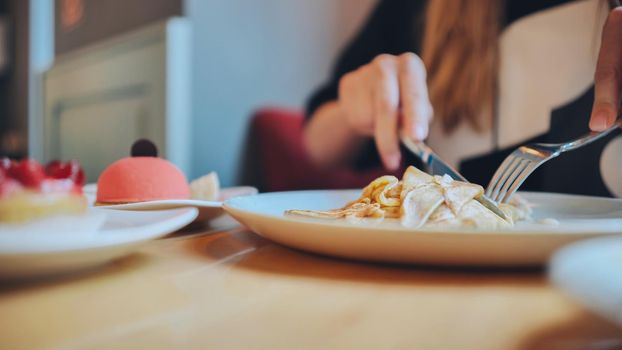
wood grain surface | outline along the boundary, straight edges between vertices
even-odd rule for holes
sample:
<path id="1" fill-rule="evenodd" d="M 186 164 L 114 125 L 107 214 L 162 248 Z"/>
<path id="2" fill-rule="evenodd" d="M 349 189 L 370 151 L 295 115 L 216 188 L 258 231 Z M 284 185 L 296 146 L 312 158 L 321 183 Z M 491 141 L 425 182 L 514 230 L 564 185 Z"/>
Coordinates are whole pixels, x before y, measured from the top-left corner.
<path id="1" fill-rule="evenodd" d="M 622 330 L 581 308 L 549 284 L 543 270 L 494 270 L 385 265 L 347 261 L 305 253 L 274 244 L 244 229 L 208 233 L 178 234 L 153 242 L 138 253 L 93 271 L 36 281 L 5 281 L 0 284 L 0 349 L 393 349 L 622 349 Z"/>

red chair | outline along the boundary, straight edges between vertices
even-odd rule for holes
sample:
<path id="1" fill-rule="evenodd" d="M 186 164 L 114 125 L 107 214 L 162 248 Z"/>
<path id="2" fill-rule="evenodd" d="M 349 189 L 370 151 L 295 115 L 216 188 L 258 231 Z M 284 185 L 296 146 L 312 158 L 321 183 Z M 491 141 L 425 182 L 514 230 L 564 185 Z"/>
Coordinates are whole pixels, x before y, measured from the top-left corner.
<path id="1" fill-rule="evenodd" d="M 277 191 L 311 189 L 361 188 L 377 177 L 386 174 L 386 170 L 380 168 L 361 171 L 350 169 L 326 170 L 319 169 L 312 164 L 307 154 L 302 141 L 304 118 L 301 112 L 277 108 L 265 108 L 256 112 L 252 120 L 251 129 L 251 137 L 253 141 L 252 152 L 256 158 L 254 164 L 259 169 L 254 169 L 259 177 L 256 184 L 263 191 Z M 401 170 L 395 173 L 401 174 Z"/>

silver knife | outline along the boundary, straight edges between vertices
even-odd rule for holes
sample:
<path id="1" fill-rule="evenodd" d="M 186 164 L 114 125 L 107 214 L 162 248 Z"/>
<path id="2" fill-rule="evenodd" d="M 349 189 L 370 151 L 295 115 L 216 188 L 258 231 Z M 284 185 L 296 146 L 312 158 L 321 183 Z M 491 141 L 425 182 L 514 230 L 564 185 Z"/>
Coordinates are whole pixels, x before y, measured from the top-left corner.
<path id="1" fill-rule="evenodd" d="M 467 179 L 437 156 L 429 147 L 422 142 L 414 141 L 405 135 L 401 135 L 401 140 L 405 147 L 422 160 L 427 172 L 433 175 L 449 175 L 455 180 L 465 182 L 469 182 Z M 498 216 L 504 220 L 508 220 L 506 216 L 492 200 L 483 194 L 475 198 L 475 199 Z"/>

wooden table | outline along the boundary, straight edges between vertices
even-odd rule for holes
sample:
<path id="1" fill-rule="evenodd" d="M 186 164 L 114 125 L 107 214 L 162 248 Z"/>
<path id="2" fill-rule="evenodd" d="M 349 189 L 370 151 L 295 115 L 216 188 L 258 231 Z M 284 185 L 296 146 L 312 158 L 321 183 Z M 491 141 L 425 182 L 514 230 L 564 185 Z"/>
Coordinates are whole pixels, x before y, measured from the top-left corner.
<path id="1" fill-rule="evenodd" d="M 175 236 L 153 242 L 138 253 L 97 270 L 69 277 L 25 283 L 5 282 L 0 286 L 0 349 L 376 349 L 622 349 L 622 330 L 583 309 L 549 285 L 542 271 L 498 271 L 464 270 L 372 264 L 347 261 L 305 253 L 277 245 L 241 228 L 217 232 Z"/>

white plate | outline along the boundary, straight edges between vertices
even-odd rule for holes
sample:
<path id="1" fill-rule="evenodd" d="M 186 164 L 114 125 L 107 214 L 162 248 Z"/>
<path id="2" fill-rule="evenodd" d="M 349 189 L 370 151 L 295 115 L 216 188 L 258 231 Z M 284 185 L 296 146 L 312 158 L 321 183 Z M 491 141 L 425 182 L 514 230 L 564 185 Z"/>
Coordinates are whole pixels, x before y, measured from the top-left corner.
<path id="1" fill-rule="evenodd" d="M 60 226 L 48 225 L 47 231 L 33 232 L 25 235 L 7 230 L 0 231 L 0 278 L 21 278 L 53 274 L 60 274 L 96 266 L 128 254 L 134 251 L 142 244 L 150 240 L 161 237 L 185 226 L 196 218 L 198 211 L 194 208 L 186 208 L 170 210 L 142 212 L 107 210 L 92 208 L 90 214 L 94 216 L 105 215 L 105 220 L 99 229 L 92 232 L 70 232 L 54 229 Z"/>
<path id="2" fill-rule="evenodd" d="M 523 193 L 523 197 L 535 205 L 534 219 L 555 218 L 561 223 L 557 226 L 533 223 L 521 223 L 512 229 L 501 231 L 453 230 L 436 231 L 407 229 L 401 226 L 397 220 L 386 220 L 377 224 L 351 224 L 343 220 L 325 220 L 283 215 L 286 209 L 328 209 L 342 207 L 345 203 L 358 197 L 360 190 L 337 191 L 303 191 L 260 194 L 256 196 L 234 198 L 225 202 L 224 207 L 228 213 L 257 233 L 276 242 L 296 248 L 319 253 L 354 259 L 407 263 L 456 264 L 464 265 L 528 265 L 545 263 L 554 250 L 567 243 L 585 238 L 622 233 L 622 200 L 581 196 L 544 193 Z"/>
<path id="3" fill-rule="evenodd" d="M 238 196 L 253 195 L 259 193 L 255 187 L 247 186 L 239 186 L 220 189 L 220 201 L 190 200 L 161 200 L 131 203 L 100 206 L 102 208 L 139 211 L 158 210 L 179 208 L 188 207 L 195 207 L 200 211 L 197 220 L 207 221 L 214 219 L 225 213 L 222 207 L 223 201 Z M 89 184 L 83 187 L 84 194 L 88 197 L 90 203 L 94 203 L 97 190 L 97 184 Z"/>
<path id="4" fill-rule="evenodd" d="M 559 287 L 591 310 L 622 326 L 622 238 L 616 237 L 609 237 L 600 239 L 588 240 L 567 246 L 555 254 L 550 263 L 549 272 L 551 280 Z"/>

